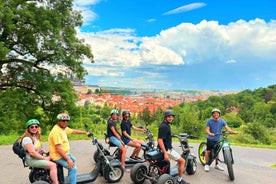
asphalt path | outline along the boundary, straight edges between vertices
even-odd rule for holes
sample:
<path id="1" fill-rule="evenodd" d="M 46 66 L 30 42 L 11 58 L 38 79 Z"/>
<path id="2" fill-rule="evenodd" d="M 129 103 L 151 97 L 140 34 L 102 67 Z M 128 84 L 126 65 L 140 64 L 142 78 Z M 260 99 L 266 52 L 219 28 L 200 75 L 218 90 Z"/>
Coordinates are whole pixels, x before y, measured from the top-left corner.
<path id="1" fill-rule="evenodd" d="M 225 171 L 219 171 L 214 169 L 214 164 L 210 168 L 210 172 L 205 172 L 202 166 L 197 158 L 198 165 L 197 172 L 193 175 L 184 175 L 184 179 L 188 181 L 192 184 L 201 184 L 205 183 L 226 184 L 230 183 L 235 184 L 260 184 L 258 183 L 272 184 L 276 184 L 276 169 L 268 166 L 276 163 L 276 149 L 247 148 L 245 147 L 234 146 L 233 149 L 234 160 L 235 162 L 233 166 L 235 177 L 235 181 L 230 181 L 227 172 L 226 165 L 222 165 Z M 29 168 L 24 168 L 20 159 L 12 151 L 12 145 L 7 146 L 0 146 L 0 151 L 1 155 L 0 160 L 1 165 L 0 180 L 0 184 L 28 184 L 29 182 L 28 178 L 29 172 Z M 81 140 L 79 141 L 71 141 L 71 152 L 77 159 L 78 173 L 85 173 L 90 172 L 94 165 L 93 154 L 96 148 L 89 140 Z M 123 177 L 119 183 L 133 183 L 130 178 L 129 173 L 125 173 Z M 191 144 L 192 148 L 192 153 L 197 156 L 198 144 Z M 100 175 L 94 183 L 107 183 L 101 175 Z M 173 143 L 176 150 L 180 152 L 179 143 Z M 128 148 L 127 155 L 131 154 L 133 148 Z M 99 140 L 106 147 L 103 140 Z M 43 146 L 47 149 L 47 146 L 44 142 Z M 176 163 L 172 161 L 171 164 L 173 165 Z"/>

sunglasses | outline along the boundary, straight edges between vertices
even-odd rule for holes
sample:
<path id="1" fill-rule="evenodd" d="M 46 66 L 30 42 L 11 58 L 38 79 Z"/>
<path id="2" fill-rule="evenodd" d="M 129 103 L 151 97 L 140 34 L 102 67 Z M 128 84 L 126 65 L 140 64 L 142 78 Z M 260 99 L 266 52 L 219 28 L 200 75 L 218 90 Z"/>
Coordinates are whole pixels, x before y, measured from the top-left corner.
<path id="1" fill-rule="evenodd" d="M 130 116 L 123 116 L 126 118 L 130 118 Z"/>
<path id="2" fill-rule="evenodd" d="M 34 125 L 36 126 L 30 126 L 31 129 L 37 128 L 36 129 L 40 126 Z"/>
<path id="3" fill-rule="evenodd" d="M 68 123 L 70 121 L 66 120 L 62 120 L 63 122 L 67 122 Z"/>

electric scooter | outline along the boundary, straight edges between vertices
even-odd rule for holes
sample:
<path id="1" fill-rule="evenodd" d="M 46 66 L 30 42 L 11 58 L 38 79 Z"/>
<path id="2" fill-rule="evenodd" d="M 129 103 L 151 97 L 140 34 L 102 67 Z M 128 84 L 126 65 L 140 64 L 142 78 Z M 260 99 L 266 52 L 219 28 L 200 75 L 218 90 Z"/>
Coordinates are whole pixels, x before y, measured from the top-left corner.
<path id="1" fill-rule="evenodd" d="M 175 179 L 178 175 L 178 164 L 177 164 L 172 167 L 170 167 L 170 162 L 164 160 L 164 154 L 159 148 L 155 148 L 146 154 L 146 158 L 147 162 L 145 163 L 139 163 L 133 166 L 131 170 L 130 176 L 132 181 L 136 184 L 143 184 L 146 179 L 150 181 L 151 183 L 156 184 L 170 183 L 175 180 Z M 181 133 L 178 135 L 173 135 L 171 136 L 179 138 L 180 146 L 182 149 L 181 157 L 185 159 L 185 167 L 184 171 L 188 173 L 187 174 L 191 175 L 195 173 L 197 168 L 196 158 L 195 156 L 191 154 L 190 148 L 191 148 L 188 143 L 188 138 L 196 138 L 195 136 L 189 135 L 186 133 Z"/>
<path id="2" fill-rule="evenodd" d="M 96 180 L 99 174 L 99 173 L 103 175 L 106 180 L 110 183 L 114 183 L 120 181 L 124 174 L 124 170 L 121 164 L 122 163 L 117 160 L 105 155 L 104 152 L 104 148 L 101 143 L 100 144 L 97 140 L 93 135 L 94 134 L 90 132 L 89 138 L 91 136 L 93 145 L 96 145 L 97 149 L 98 154 L 99 153 L 97 157 L 98 161 L 92 171 L 88 173 L 77 175 L 77 184 L 84 183 L 90 183 Z M 36 168 L 30 167 L 29 180 L 32 184 L 50 184 L 52 183 L 50 179 L 49 170 L 38 168 Z M 68 176 L 64 177 L 63 171 L 63 167 L 61 165 L 57 164 L 58 175 L 58 179 L 60 183 L 61 184 L 69 184 L 69 178 Z M 84 126 L 88 129 L 87 125 Z"/>
<path id="3" fill-rule="evenodd" d="M 143 155 L 141 159 L 135 159 L 128 157 L 126 157 L 125 162 L 125 166 L 127 167 L 131 167 L 136 164 L 138 163 L 142 163 L 146 161 L 145 158 L 146 154 L 150 151 L 154 149 L 155 146 L 153 134 L 150 130 L 146 128 L 145 130 L 145 134 L 147 135 L 145 139 L 146 140 L 145 142 L 147 143 L 142 144 L 141 147 L 143 151 Z M 110 156 L 115 159 L 121 160 L 121 152 L 119 148 L 116 148 L 114 152 L 111 155 L 110 151 L 107 149 L 104 150 L 104 154 L 107 156 Z M 105 135 L 105 141 L 109 146 L 109 150 L 110 148 L 111 147 L 116 147 L 116 146 L 109 142 L 109 137 L 108 139 L 106 132 Z M 98 161 L 97 156 L 99 153 L 96 151 L 94 154 L 94 161 L 96 162 Z M 140 127 L 138 128 L 142 128 L 144 127 Z"/>

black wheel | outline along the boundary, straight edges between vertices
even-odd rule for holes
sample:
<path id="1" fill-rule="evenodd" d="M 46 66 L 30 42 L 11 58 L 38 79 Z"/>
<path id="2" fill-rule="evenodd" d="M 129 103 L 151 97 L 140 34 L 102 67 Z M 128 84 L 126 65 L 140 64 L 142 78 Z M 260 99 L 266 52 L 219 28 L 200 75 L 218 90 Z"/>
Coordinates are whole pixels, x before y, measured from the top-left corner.
<path id="1" fill-rule="evenodd" d="M 51 183 L 49 175 L 47 170 L 46 169 L 34 168 L 34 170 L 33 168 L 29 174 L 29 179 L 30 183 L 34 183 L 34 182 L 38 181 L 42 182 L 43 181 L 50 183 Z"/>
<path id="2" fill-rule="evenodd" d="M 158 178 L 157 183 L 158 184 L 174 184 L 175 182 L 172 176 L 168 174 L 163 174 Z"/>
<path id="3" fill-rule="evenodd" d="M 98 150 L 97 149 L 94 153 L 93 158 L 95 163 L 97 163 L 99 159 L 99 154 L 100 154 Z"/>
<path id="4" fill-rule="evenodd" d="M 51 184 L 45 181 L 36 181 L 31 184 Z"/>
<path id="5" fill-rule="evenodd" d="M 207 143 L 205 142 L 201 142 L 198 149 L 198 156 L 200 163 L 204 166 L 206 164 L 205 157 L 205 152 L 207 148 Z"/>
<path id="6" fill-rule="evenodd" d="M 186 166 L 186 171 L 188 175 L 192 175 L 196 172 L 197 168 L 197 163 L 195 158 L 193 159 L 189 159 L 187 160 L 188 162 Z"/>
<path id="7" fill-rule="evenodd" d="M 146 178 L 145 176 L 147 175 L 147 166 L 143 163 L 138 163 L 134 165 L 131 170 L 130 175 L 132 181 L 136 184 L 140 184 L 144 183 L 144 182 Z"/>
<path id="8" fill-rule="evenodd" d="M 114 183 L 119 181 L 123 176 L 124 175 L 124 171 L 121 165 L 116 165 L 111 167 L 114 169 L 111 169 L 109 165 L 106 165 L 104 174 L 104 178 L 110 183 Z"/>
<path id="9" fill-rule="evenodd" d="M 224 160 L 227 166 L 229 177 L 232 182 L 235 178 L 234 175 L 234 174 L 232 162 L 232 156 L 230 150 L 231 149 L 225 149 L 223 152 L 224 156 Z"/>

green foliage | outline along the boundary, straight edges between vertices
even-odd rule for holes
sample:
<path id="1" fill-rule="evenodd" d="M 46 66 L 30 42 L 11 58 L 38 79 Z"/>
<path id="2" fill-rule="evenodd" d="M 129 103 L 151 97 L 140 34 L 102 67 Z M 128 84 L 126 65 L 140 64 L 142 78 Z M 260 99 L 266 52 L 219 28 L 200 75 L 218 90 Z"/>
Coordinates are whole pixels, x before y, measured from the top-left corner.
<path id="1" fill-rule="evenodd" d="M 254 122 L 255 123 L 251 123 L 244 127 L 244 132 L 249 135 L 253 137 L 254 139 L 260 143 L 265 144 L 271 144 L 269 137 L 268 130 L 264 127 L 266 126 L 261 125 L 260 123 Z"/>
<path id="2" fill-rule="evenodd" d="M 76 36 L 76 32 L 75 27 L 81 26 L 82 22 L 80 13 L 73 10 L 73 0 L 53 0 L 46 2 L 43 7 L 36 1 L 0 1 L 0 22 L 1 26 L 0 37 L 0 87 L 1 105 L 7 113 L 3 113 L 0 119 L 0 125 L 3 129 L 2 133 L 7 133 L 11 130 L 6 129 L 5 124 L 8 119 L 13 125 L 20 130 L 20 125 L 30 118 L 37 118 L 53 125 L 56 115 L 61 112 L 68 111 L 74 116 L 75 108 L 75 103 L 77 99 L 73 89 L 72 80 L 77 79 L 82 81 L 84 77 L 87 73 L 81 63 L 86 56 L 93 63 L 93 56 L 89 47 L 85 45 L 83 40 L 79 40 Z M 43 112 L 38 113 L 36 110 L 42 108 Z"/>

